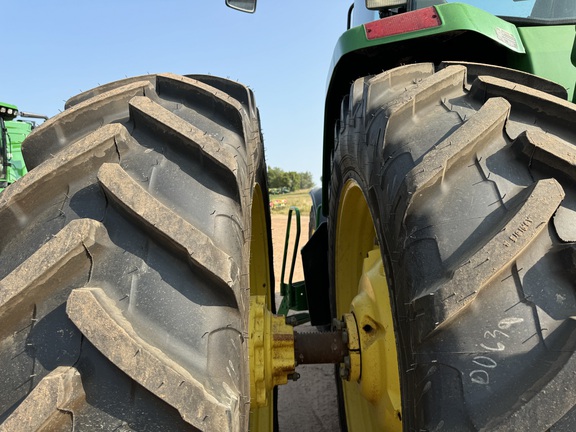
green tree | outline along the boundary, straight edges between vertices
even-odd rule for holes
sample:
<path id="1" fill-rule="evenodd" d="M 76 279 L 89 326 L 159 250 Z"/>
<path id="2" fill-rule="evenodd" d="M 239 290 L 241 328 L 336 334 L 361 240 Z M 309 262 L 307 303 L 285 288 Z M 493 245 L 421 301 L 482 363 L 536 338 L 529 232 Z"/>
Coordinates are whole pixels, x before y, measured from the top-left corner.
<path id="1" fill-rule="evenodd" d="M 284 177 L 283 179 L 285 173 L 282 169 L 275 167 L 269 167 L 268 170 L 268 184 L 270 188 L 281 188 L 285 185 L 283 184 L 285 180 Z"/>
<path id="2" fill-rule="evenodd" d="M 300 184 L 299 188 L 302 189 L 309 189 L 314 187 L 315 185 L 314 180 L 313 182 L 313 177 L 312 173 L 307 171 L 307 172 L 300 173 Z"/>
<path id="3" fill-rule="evenodd" d="M 292 171 L 286 173 L 287 175 L 287 187 L 292 191 L 299 189 L 300 185 L 300 174 L 296 172 Z"/>
<path id="4" fill-rule="evenodd" d="M 293 171 L 284 171 L 283 169 L 276 167 L 268 167 L 268 184 L 270 189 L 281 189 L 286 188 L 292 191 L 299 189 L 305 189 L 312 188 L 314 185 L 312 174 L 309 172 L 305 172 L 301 173 Z"/>

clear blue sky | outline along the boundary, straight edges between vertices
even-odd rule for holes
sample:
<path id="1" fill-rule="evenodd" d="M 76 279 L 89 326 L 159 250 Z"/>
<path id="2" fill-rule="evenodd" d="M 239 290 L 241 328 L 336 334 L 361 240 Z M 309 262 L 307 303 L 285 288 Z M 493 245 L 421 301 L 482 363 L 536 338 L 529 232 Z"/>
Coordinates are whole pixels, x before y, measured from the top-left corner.
<path id="1" fill-rule="evenodd" d="M 2 1 L 0 13 L 3 58 L 0 73 L 0 101 L 16 104 L 22 110 L 54 116 L 62 109 L 66 99 L 80 92 L 102 84 L 129 76 L 160 72 L 189 73 L 207 73 L 227 77 L 247 84 L 254 90 L 260 111 L 269 166 L 276 166 L 286 170 L 311 171 L 318 185 L 321 173 L 323 107 L 328 69 L 336 41 L 346 26 L 346 16 L 351 0 L 325 0 L 299 1 L 259 0 L 256 14 L 244 14 L 227 8 L 222 0 L 77 0 L 49 1 L 31 0 L 26 2 Z"/>

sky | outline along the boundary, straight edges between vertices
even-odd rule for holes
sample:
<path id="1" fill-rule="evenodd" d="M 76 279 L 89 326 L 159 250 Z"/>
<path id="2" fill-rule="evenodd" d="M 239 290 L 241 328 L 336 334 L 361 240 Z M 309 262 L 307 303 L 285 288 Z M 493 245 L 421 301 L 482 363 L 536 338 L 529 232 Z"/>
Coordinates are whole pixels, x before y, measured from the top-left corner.
<path id="1" fill-rule="evenodd" d="M 337 38 L 346 30 L 346 16 L 351 0 L 259 0 L 256 14 L 247 14 L 226 8 L 224 0 L 53 0 L 30 0 L 25 2 L 3 0 L 0 12 L 0 27 L 3 38 L 3 66 L 0 70 L 0 101 L 17 105 L 20 110 L 53 116 L 59 113 L 68 97 L 102 84 L 127 77 L 151 73 L 170 72 L 180 74 L 196 73 L 217 75 L 240 81 L 254 90 L 260 112 L 268 165 L 281 168 L 287 171 L 311 172 L 316 183 L 320 184 L 324 101 L 328 70 Z"/>

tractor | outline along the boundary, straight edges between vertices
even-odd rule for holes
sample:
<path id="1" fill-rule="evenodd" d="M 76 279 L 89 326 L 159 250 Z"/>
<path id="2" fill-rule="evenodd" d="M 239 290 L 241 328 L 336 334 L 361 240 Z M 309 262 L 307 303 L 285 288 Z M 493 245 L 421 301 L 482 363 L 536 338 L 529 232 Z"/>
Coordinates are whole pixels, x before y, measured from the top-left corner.
<path id="1" fill-rule="evenodd" d="M 300 254 L 306 280 L 282 286 L 282 313 L 276 313 L 266 169 L 258 109 L 251 89 L 237 82 L 208 75 L 157 74 L 129 78 L 92 89 L 69 99 L 63 112 L 43 123 L 26 138 L 22 150 L 29 172 L 0 194 L 0 327 L 1 430 L 135 430 L 276 431 L 277 387 L 297 377 L 299 364 L 334 363 L 342 431 L 570 431 L 576 429 L 576 201 L 576 53 L 576 3 L 571 0 L 356 0 L 349 10 L 348 28 L 336 43 L 325 99 L 322 189 L 313 192 L 311 236 Z M 254 13 L 256 0 L 226 0 L 230 7 Z M 300 332 L 297 324 L 309 318 L 313 329 Z M 295 320 L 289 309 L 306 313 Z"/>
<path id="2" fill-rule="evenodd" d="M 26 136 L 28 136 L 36 126 L 36 122 L 29 120 L 15 120 L 17 116 L 31 118 L 40 118 L 46 120 L 47 116 L 24 112 L 20 112 L 15 105 L 0 102 L 0 160 L 2 164 L 0 171 L 0 193 L 9 185 L 24 175 L 27 171 L 22 155 L 21 149 L 21 145 Z"/>

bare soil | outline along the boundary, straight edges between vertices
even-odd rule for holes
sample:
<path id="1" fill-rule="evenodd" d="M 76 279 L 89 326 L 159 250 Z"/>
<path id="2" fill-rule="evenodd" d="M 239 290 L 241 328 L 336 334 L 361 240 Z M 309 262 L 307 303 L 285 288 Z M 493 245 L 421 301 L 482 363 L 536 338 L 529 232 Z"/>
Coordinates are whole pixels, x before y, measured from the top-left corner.
<path id="1" fill-rule="evenodd" d="M 297 371 L 300 375 L 300 380 L 279 387 L 278 394 L 278 415 L 280 432 L 303 432 L 307 431 L 322 432 L 332 432 L 340 430 L 338 416 L 335 378 L 333 365 L 299 365 Z M 272 234 L 274 253 L 274 262 L 276 286 L 277 293 L 276 297 L 278 306 L 281 299 L 279 294 L 282 263 L 288 217 L 284 215 L 272 215 Z M 299 249 L 303 246 L 308 239 L 308 230 L 309 216 L 302 216 Z M 293 279 L 294 282 L 303 280 L 304 278 L 299 251 Z M 288 255 L 291 259 L 296 233 L 296 224 L 293 218 L 291 229 L 291 241 Z M 304 332 L 308 329 L 312 330 L 309 325 L 297 326 L 297 331 Z M 288 282 L 288 273 L 291 261 L 287 260 L 285 282 Z"/>

